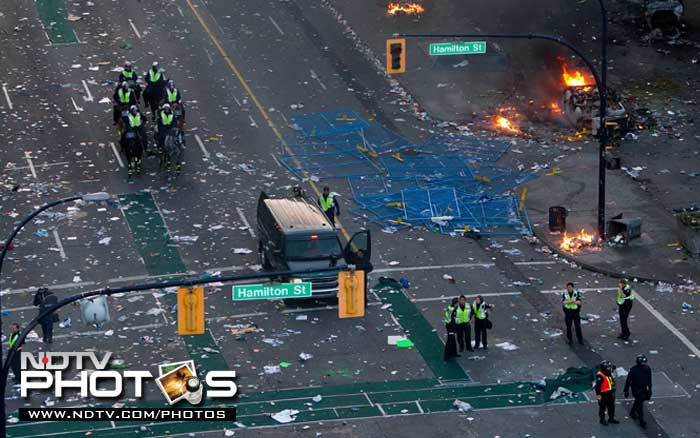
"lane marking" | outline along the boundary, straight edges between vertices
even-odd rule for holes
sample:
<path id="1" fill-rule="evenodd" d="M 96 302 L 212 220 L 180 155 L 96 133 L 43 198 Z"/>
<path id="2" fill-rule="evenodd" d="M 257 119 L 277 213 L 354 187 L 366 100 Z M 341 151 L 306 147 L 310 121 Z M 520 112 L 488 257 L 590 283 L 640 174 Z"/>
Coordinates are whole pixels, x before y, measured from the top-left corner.
<path id="1" fill-rule="evenodd" d="M 270 18 L 269 19 L 273 25 L 282 36 L 284 36 L 284 33 L 280 27 L 276 22 L 270 15 L 268 18 Z"/>
<path id="2" fill-rule="evenodd" d="M 255 232 L 248 221 L 245 216 L 242 208 L 240 207 L 236 207 L 237 212 L 240 218 L 244 224 L 247 228 L 248 231 L 252 238 L 256 238 L 256 236 Z"/>
<path id="3" fill-rule="evenodd" d="M 249 118 L 251 122 L 251 126 L 254 127 L 258 128 L 258 126 L 254 119 L 250 114 L 249 117 Z"/>
<path id="4" fill-rule="evenodd" d="M 54 228 L 53 233 L 56 244 L 59 250 L 60 256 L 63 260 L 66 260 L 67 258 L 66 254 L 59 235 L 57 230 L 55 229 Z"/>
<path id="5" fill-rule="evenodd" d="M 425 413 L 423 409 L 418 400 L 415 400 L 415 403 L 418 408 L 420 412 L 420 414 L 424 414 Z"/>
<path id="6" fill-rule="evenodd" d="M 132 29 L 138 38 L 138 39 L 142 39 L 141 36 L 141 35 L 135 25 L 131 19 L 128 19 L 128 21 Z"/>
<path id="7" fill-rule="evenodd" d="M 2 85 L 3 92 L 7 102 L 9 110 L 13 110 L 13 105 L 8 92 L 7 88 L 5 84 Z"/>
<path id="8" fill-rule="evenodd" d="M 110 142 L 110 145 L 113 152 L 115 156 L 120 167 L 123 168 L 125 167 L 124 163 L 120 155 L 119 151 L 118 151 L 114 142 Z"/>
<path id="9" fill-rule="evenodd" d="M 271 156 L 273 160 L 277 165 L 278 167 L 283 168 L 283 167 L 277 158 L 274 153 L 270 153 Z"/>
<path id="10" fill-rule="evenodd" d="M 72 163 L 65 160 L 64 162 L 55 162 L 53 163 L 45 162 L 41 164 L 37 164 L 36 167 L 41 168 L 39 169 L 55 166 L 64 166 Z M 6 168 L 6 170 L 18 170 L 29 169 L 31 166 L 17 166 L 13 167 Z M 83 163 L 87 162 L 91 163 L 93 161 L 88 159 L 89 160 L 79 160 L 72 162 L 73 163 Z"/>
<path id="11" fill-rule="evenodd" d="M 600 287 L 596 288 L 595 287 L 591 288 L 577 288 L 575 289 L 581 292 L 604 291 L 616 291 L 618 287 Z M 555 294 L 553 293 L 559 294 L 563 292 L 565 288 L 560 288 L 562 289 L 557 289 L 541 290 L 540 293 L 545 294 Z"/>
<path id="12" fill-rule="evenodd" d="M 203 153 L 205 158 L 208 159 L 210 158 L 210 153 L 208 152 L 199 136 L 196 133 L 194 136 L 196 141 L 198 144 Z"/>
<path id="13" fill-rule="evenodd" d="M 236 97 L 237 96 L 232 96 L 237 105 L 240 107 L 242 106 L 240 102 Z"/>
<path id="14" fill-rule="evenodd" d="M 177 8 L 177 9 L 180 15 L 184 18 L 184 14 L 182 10 L 178 5 Z"/>
<path id="15" fill-rule="evenodd" d="M 374 405 L 378 408 L 383 417 L 386 417 L 387 415 L 383 408 L 382 408 L 381 404 L 378 403 Z"/>
<path id="16" fill-rule="evenodd" d="M 521 262 L 514 262 L 513 264 L 517 266 L 524 266 L 543 265 L 553 265 L 559 263 L 558 261 L 523 261 Z"/>
<path id="17" fill-rule="evenodd" d="M 89 89 L 86 81 L 82 79 L 82 83 L 86 92 L 87 96 L 83 96 L 83 99 L 88 102 L 92 102 L 94 99 Z"/>
<path id="18" fill-rule="evenodd" d="M 76 111 L 81 112 L 83 111 L 83 108 L 78 106 L 75 101 L 73 97 L 71 97 L 71 100 L 74 107 Z"/>
<path id="19" fill-rule="evenodd" d="M 323 82 L 321 81 L 319 77 L 314 70 L 310 69 L 310 73 L 312 78 L 316 80 L 322 88 L 323 90 L 327 90 L 327 88 Z"/>
<path id="20" fill-rule="evenodd" d="M 163 318 L 165 324 L 168 326 L 169 322 L 166 315 L 167 311 L 163 306 L 157 294 L 158 293 L 152 293 L 152 295 L 155 300 L 157 304 L 158 309 L 159 309 L 163 310 L 160 313 Z"/>
<path id="21" fill-rule="evenodd" d="M 34 179 L 37 179 L 37 175 L 36 170 L 33 163 L 30 152 L 26 151 L 25 152 L 25 157 L 28 163 L 28 166 L 32 175 Z"/>
<path id="22" fill-rule="evenodd" d="M 492 297 L 511 296 L 515 296 L 522 295 L 522 293 L 518 291 L 512 292 L 490 293 L 487 293 L 463 295 L 467 298 L 475 298 L 480 295 L 483 297 Z M 412 298 L 408 298 L 413 302 L 423 302 L 442 301 L 449 300 L 453 298 L 453 296 L 442 296 L 440 297 L 436 297 L 420 298 L 413 300 Z"/>
<path id="23" fill-rule="evenodd" d="M 293 154 L 286 141 L 279 131 L 266 110 L 253 92 L 251 88 L 218 39 L 216 38 L 191 0 L 186 0 L 189 8 L 223 58 L 226 62 L 229 68 L 236 77 L 255 105 L 258 110 L 265 120 L 275 136 L 291 156 Z M 346 241 L 350 241 L 350 236 L 340 220 L 335 219 Z M 320 196 L 321 192 L 316 184 L 310 179 L 307 181 L 317 197 Z M 301 163 L 295 159 L 297 166 L 301 168 Z M 215 25 L 218 24 L 214 18 Z M 303 173 L 308 174 L 308 172 Z"/>
<path id="24" fill-rule="evenodd" d="M 672 333 L 694 354 L 696 359 L 700 359 L 700 350 L 682 333 L 638 293 L 635 290 L 636 301 L 638 301 L 663 325 Z"/>

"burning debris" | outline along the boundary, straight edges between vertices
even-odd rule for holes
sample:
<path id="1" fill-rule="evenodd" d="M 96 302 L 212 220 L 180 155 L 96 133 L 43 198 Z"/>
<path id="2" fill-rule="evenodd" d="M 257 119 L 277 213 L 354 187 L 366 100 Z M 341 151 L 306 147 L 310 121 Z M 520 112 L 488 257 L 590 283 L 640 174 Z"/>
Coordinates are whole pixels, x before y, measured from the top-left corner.
<path id="1" fill-rule="evenodd" d="M 514 109 L 516 108 L 508 107 L 498 109 L 499 112 L 500 113 L 494 116 L 494 126 L 496 130 L 513 134 L 519 134 L 522 132 L 514 121 L 514 120 L 520 116 Z"/>
<path id="2" fill-rule="evenodd" d="M 426 10 L 423 6 L 417 3 L 411 3 L 391 3 L 387 6 L 387 10 L 388 14 L 392 15 L 396 15 L 402 13 L 408 15 L 415 15 L 423 13 Z"/>
<path id="3" fill-rule="evenodd" d="M 651 31 L 648 37 L 651 40 L 677 40 L 681 35 L 681 18 L 684 12 L 685 7 L 682 0 L 644 0 L 644 16 L 647 24 Z"/>
<path id="4" fill-rule="evenodd" d="M 598 237 L 593 233 L 587 233 L 585 229 L 581 229 L 578 234 L 569 235 L 568 232 L 564 232 L 560 245 L 560 249 L 571 253 L 575 253 L 580 251 L 584 248 L 596 247 L 598 243 Z"/>

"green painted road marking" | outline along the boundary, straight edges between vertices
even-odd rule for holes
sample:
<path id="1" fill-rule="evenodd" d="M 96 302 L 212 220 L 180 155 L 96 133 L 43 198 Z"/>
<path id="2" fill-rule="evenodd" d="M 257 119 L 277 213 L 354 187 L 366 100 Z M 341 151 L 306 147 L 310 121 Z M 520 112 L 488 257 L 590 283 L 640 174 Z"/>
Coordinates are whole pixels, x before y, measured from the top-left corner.
<path id="1" fill-rule="evenodd" d="M 392 304 L 390 310 L 407 332 L 408 338 L 413 342 L 420 353 L 437 378 L 444 380 L 470 380 L 469 376 L 465 373 L 461 366 L 456 361 L 444 362 L 444 345 L 431 325 L 416 306 L 401 290 L 388 287 L 382 287 L 376 290 L 382 302 Z"/>
<path id="2" fill-rule="evenodd" d="M 37 11 L 46 32 L 52 44 L 57 45 L 63 45 L 74 44 L 79 42 L 71 24 L 67 19 L 67 12 L 64 0 L 35 0 Z"/>
<path id="3" fill-rule="evenodd" d="M 171 237 L 153 197 L 150 192 L 139 192 L 119 196 L 120 202 L 136 246 L 144 262 L 147 272 L 152 276 L 172 275 L 186 273 L 187 269 Z M 210 370 L 225 370 L 229 369 L 210 331 L 207 330 L 203 335 L 181 336 L 187 348 L 190 356 L 195 362 L 200 375 Z M 177 303 L 177 294 L 168 292 L 163 298 L 164 304 L 167 312 Z"/>

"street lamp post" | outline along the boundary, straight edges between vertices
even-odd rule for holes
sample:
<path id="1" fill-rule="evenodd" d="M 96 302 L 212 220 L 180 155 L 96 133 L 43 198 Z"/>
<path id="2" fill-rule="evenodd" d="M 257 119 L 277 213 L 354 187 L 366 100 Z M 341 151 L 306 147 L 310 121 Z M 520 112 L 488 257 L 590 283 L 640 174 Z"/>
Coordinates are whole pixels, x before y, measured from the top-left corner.
<path id="1" fill-rule="evenodd" d="M 5 242 L 0 255 L 0 280 L 2 277 L 2 270 L 4 259 L 11 243 L 18 233 L 30 222 L 37 216 L 43 212 L 53 207 L 78 200 L 91 201 L 103 201 L 109 199 L 110 195 L 104 192 L 97 192 L 78 196 L 67 197 L 44 205 L 28 216 L 16 226 Z M 4 387 L 0 400 L 1 407 L 0 412 L 0 437 L 4 437 L 6 428 L 5 419 Z M 0 333 L 2 330 L 2 310 L 1 293 L 0 296 Z M 4 365 L 3 360 L 3 353 L 0 345 L 0 365 Z"/>

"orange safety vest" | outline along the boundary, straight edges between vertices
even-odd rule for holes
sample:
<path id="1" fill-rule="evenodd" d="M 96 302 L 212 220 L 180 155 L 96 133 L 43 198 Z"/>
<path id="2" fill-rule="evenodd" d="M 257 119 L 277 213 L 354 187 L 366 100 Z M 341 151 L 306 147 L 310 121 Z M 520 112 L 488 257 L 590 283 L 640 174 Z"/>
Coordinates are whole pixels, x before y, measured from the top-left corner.
<path id="1" fill-rule="evenodd" d="M 613 380 L 611 376 L 606 375 L 600 371 L 597 374 L 603 378 L 603 381 L 601 385 L 601 390 L 600 388 L 601 393 L 605 393 L 613 390 Z"/>

